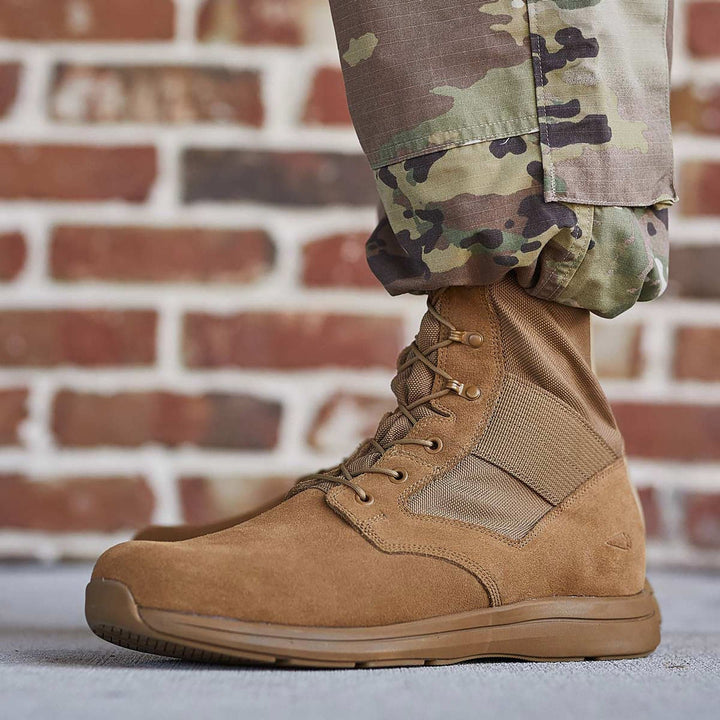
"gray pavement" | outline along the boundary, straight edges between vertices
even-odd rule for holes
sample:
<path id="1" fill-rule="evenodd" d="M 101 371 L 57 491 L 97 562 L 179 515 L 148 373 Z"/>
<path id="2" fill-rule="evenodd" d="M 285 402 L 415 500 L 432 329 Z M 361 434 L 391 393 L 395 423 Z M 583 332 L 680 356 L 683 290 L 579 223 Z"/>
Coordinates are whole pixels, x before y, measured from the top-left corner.
<path id="1" fill-rule="evenodd" d="M 84 587 L 90 571 L 88 565 L 43 566 L 0 565 L 0 718 L 33 720 L 38 718 L 112 720 L 207 718 L 320 720 L 334 718 L 341 720 L 492 718 L 499 720 L 553 718 L 632 720 L 651 718 L 720 719 L 720 577 L 662 572 L 650 573 L 664 614 L 662 645 L 651 658 L 630 661 L 537 664 L 511 661 L 482 661 L 453 666 L 398 669 L 311 671 L 279 669 L 214 668 L 140 654 L 112 646 L 94 637 L 85 626 L 82 613 Z"/>

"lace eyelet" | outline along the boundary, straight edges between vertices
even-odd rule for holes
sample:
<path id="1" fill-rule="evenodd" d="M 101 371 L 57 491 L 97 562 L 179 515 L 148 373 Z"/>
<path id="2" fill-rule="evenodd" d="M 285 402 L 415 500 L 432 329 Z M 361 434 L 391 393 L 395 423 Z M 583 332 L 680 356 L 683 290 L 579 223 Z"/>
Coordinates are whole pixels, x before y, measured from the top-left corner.
<path id="1" fill-rule="evenodd" d="M 443 442 L 440 438 L 436 437 L 431 437 L 433 438 L 428 438 L 428 442 L 432 443 L 432 445 L 426 445 L 425 448 L 427 452 L 432 453 L 436 453 L 440 452 L 443 448 Z"/>
<path id="2" fill-rule="evenodd" d="M 408 479 L 408 475 L 406 471 L 402 470 L 395 470 L 396 475 L 391 477 L 390 476 L 390 481 L 395 484 L 399 484 L 403 483 Z"/>
<path id="3" fill-rule="evenodd" d="M 482 390 L 479 387 L 470 385 L 472 386 L 466 386 L 464 390 L 464 395 L 467 399 L 472 400 L 476 400 L 480 398 L 482 394 Z"/>
<path id="4" fill-rule="evenodd" d="M 358 494 L 355 494 L 355 501 L 363 505 L 370 505 L 374 503 L 374 497 L 366 492 L 365 499 L 361 498 Z"/>

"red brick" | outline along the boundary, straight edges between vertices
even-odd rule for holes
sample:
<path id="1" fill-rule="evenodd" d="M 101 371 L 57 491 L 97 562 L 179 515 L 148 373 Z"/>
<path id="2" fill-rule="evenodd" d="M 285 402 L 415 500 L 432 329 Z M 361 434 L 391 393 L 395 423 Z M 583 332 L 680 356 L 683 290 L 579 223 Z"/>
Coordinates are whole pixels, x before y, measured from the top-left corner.
<path id="1" fill-rule="evenodd" d="M 185 521 L 192 524 L 205 524 L 236 515 L 243 515 L 254 511 L 265 505 L 282 498 L 292 485 L 295 479 L 277 476 L 218 476 L 206 477 L 196 476 L 180 478 L 180 495 Z"/>
<path id="2" fill-rule="evenodd" d="M 638 488 L 638 494 L 641 502 L 646 528 L 646 533 L 649 539 L 658 539 L 664 536 L 664 529 L 657 489 L 650 487 Z"/>
<path id="3" fill-rule="evenodd" d="M 189 150 L 184 154 L 183 163 L 184 200 L 189 203 L 207 201 L 243 201 L 265 203 L 273 205 L 331 205 L 374 206 L 378 200 L 370 169 L 365 158 L 361 155 L 334 153 L 253 151 L 247 150 Z"/>
<path id="4" fill-rule="evenodd" d="M 340 69 L 332 68 L 321 68 L 315 74 L 305 108 L 303 120 L 308 125 L 336 125 L 347 126 L 352 124 L 347 103 L 342 73 Z"/>
<path id="5" fill-rule="evenodd" d="M 155 333 L 157 321 L 156 313 L 148 311 L 39 310 L 7 310 L 0 313 L 0 366 L 37 366 L 78 365 L 82 366 L 149 365 L 155 361 Z"/>
<path id="6" fill-rule="evenodd" d="M 352 287 L 381 289 L 381 285 L 370 270 L 366 260 L 365 245 L 369 233 L 343 233 L 317 239 L 306 244 L 303 249 L 302 258 L 302 278 L 305 285 L 315 287 Z"/>
<path id="7" fill-rule="evenodd" d="M 244 124 L 257 127 L 263 124 L 263 111 L 259 75 L 254 71 L 238 71 L 217 67 L 178 66 L 94 66 L 62 65 L 56 69 L 51 91 L 50 114 L 54 119 L 70 123 L 105 123 L 132 122 L 155 123 L 189 123 L 196 122 Z"/>
<path id="8" fill-rule="evenodd" d="M 56 396 L 53 409 L 53 430 L 60 445 L 71 447 L 86 447 L 109 446 L 135 447 L 147 444 L 156 444 L 175 447 L 185 444 L 204 447 L 251 450 L 269 450 L 277 444 L 281 408 L 278 403 L 249 396 L 213 393 L 204 395 L 183 395 L 164 392 L 130 392 L 113 395 L 104 395 L 64 390 Z"/>
<path id="9" fill-rule="evenodd" d="M 4 168 L 0 176 L 0 197 L 8 199 L 40 199 L 85 201 L 108 200 L 144 201 L 148 196 L 157 172 L 155 150 L 150 147 L 106 147 L 39 145 L 7 145 L 0 145 L 0 167 Z"/>
<path id="10" fill-rule="evenodd" d="M 80 40 L 92 40 L 113 41 L 131 40 L 142 41 L 171 39 L 174 33 L 174 4 L 172 0 L 84 0 L 80 3 L 75 0 L 0 0 L 0 37 L 15 40 L 67 41 Z"/>
<path id="11" fill-rule="evenodd" d="M 20 75 L 20 63 L 2 63 L 0 66 L 0 117 L 6 115 L 14 103 L 16 98 Z"/>
<path id="12" fill-rule="evenodd" d="M 684 164 L 681 170 L 681 184 L 683 194 L 680 207 L 684 214 L 701 216 L 714 215 L 720 215 L 720 162 L 691 161 Z"/>
<path id="13" fill-rule="evenodd" d="M 25 240 L 23 235 L 18 232 L 10 232 L 6 233 L 0 233 L 0 281 L 7 281 L 15 279 L 24 267 L 27 253 Z"/>
<path id="14" fill-rule="evenodd" d="M 720 245 L 671 245 L 670 258 L 670 265 L 671 269 L 667 294 L 672 295 L 703 300 L 720 298 L 720 283 L 718 279 L 720 275 Z"/>
<path id="15" fill-rule="evenodd" d="M 675 338 L 674 376 L 684 380 L 715 381 L 720 381 L 720 327 L 682 327 L 676 331 Z"/>
<path id="16" fill-rule="evenodd" d="M 19 442 L 19 432 L 20 426 L 27 417 L 27 407 L 28 391 L 23 388 L 0 389 L 0 445 L 17 445 Z"/>
<path id="17" fill-rule="evenodd" d="M 641 350 L 642 327 L 635 325 L 599 321 L 593 324 L 593 356 L 596 372 L 600 377 L 608 379 L 630 379 L 639 377 L 643 370 L 644 362 Z"/>
<path id="18" fill-rule="evenodd" d="M 686 40 L 689 51 L 693 56 L 706 58 L 720 57 L 720 43 L 718 39 L 720 35 L 720 4 L 713 1 L 699 1 L 690 3 L 687 8 L 686 23 L 687 32 Z"/>
<path id="19" fill-rule="evenodd" d="M 671 110 L 673 127 L 676 132 L 684 132 L 710 134 L 720 134 L 720 85 L 686 85 L 672 90 L 671 97 Z"/>
<path id="20" fill-rule="evenodd" d="M 649 404 L 626 402 L 613 403 L 613 406 L 618 422 L 625 439 L 627 451 L 630 456 L 657 459 L 700 461 L 720 460 L 720 406 L 683 404 Z"/>
<path id="21" fill-rule="evenodd" d="M 309 12 L 313 0 L 204 0 L 199 13 L 198 36 L 203 42 L 230 42 L 250 45 L 273 44 L 296 46 L 304 43 L 308 38 L 313 18 Z"/>
<path id="22" fill-rule="evenodd" d="M 394 409 L 396 402 L 390 391 L 386 396 L 381 397 L 338 392 L 328 398 L 318 410 L 313 420 L 307 439 L 308 444 L 316 450 L 341 457 L 346 456 L 364 439 L 374 436 L 379 420 L 385 413 Z"/>
<path id="23" fill-rule="evenodd" d="M 138 282 L 223 282 L 244 283 L 251 282 L 267 274 L 274 262 L 274 247 L 267 234 L 259 230 L 234 230 L 190 228 L 62 226 L 55 229 L 52 239 L 50 264 L 53 277 L 63 280 L 100 280 Z"/>
<path id="24" fill-rule="evenodd" d="M 684 499 L 685 527 L 688 539 L 694 546 L 710 549 L 720 549 L 720 493 L 714 492 L 696 492 L 687 494 Z"/>
<path id="25" fill-rule="evenodd" d="M 219 316 L 197 313 L 187 314 L 184 324 L 184 359 L 189 367 L 220 367 L 229 366 L 249 368 L 300 369 L 337 366 L 359 368 L 378 366 L 392 368 L 402 340 L 402 322 L 397 318 L 354 316 L 314 313 L 249 312 L 235 315 Z"/>
<path id="26" fill-rule="evenodd" d="M 0 480 L 0 527 L 57 532 L 79 532 L 83 531 L 112 532 L 144 526 L 150 522 L 154 505 L 153 494 L 145 480 L 138 477 L 68 478 L 34 481 L 19 475 L 1 475 Z"/>

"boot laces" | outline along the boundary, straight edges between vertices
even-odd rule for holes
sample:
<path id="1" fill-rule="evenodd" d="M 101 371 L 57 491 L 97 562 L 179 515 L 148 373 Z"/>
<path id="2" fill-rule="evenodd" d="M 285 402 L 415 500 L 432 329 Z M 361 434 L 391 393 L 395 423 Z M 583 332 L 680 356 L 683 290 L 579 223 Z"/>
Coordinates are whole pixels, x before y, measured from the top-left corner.
<path id="1" fill-rule="evenodd" d="M 429 296 L 427 304 L 428 313 L 449 331 L 448 337 L 433 344 L 421 351 L 415 339 L 401 354 L 406 359 L 398 366 L 396 377 L 417 363 L 422 363 L 435 375 L 444 380 L 443 386 L 438 390 L 425 395 L 410 403 L 406 403 L 397 398 L 398 403 L 394 413 L 399 413 L 407 419 L 413 428 L 420 420 L 412 412 L 419 407 L 450 394 L 455 393 L 469 400 L 475 400 L 482 394 L 478 387 L 459 382 L 429 358 L 434 353 L 457 342 L 477 348 L 484 340 L 479 332 L 460 331 L 434 307 Z M 344 485 L 352 489 L 361 502 L 369 503 L 373 499 L 354 479 L 364 474 L 378 474 L 387 476 L 396 481 L 403 479 L 404 474 L 400 471 L 379 467 L 375 464 L 367 468 L 352 470 L 347 465 L 350 459 L 356 460 L 363 455 L 374 451 L 382 455 L 394 446 L 413 445 L 425 447 L 431 450 L 438 450 L 438 439 L 401 438 L 383 443 L 374 437 L 364 440 L 353 454 L 334 467 L 303 476 L 296 482 L 296 488 L 307 489 L 323 483 L 330 483 Z M 442 413 L 438 408 L 433 407 L 433 411 Z"/>

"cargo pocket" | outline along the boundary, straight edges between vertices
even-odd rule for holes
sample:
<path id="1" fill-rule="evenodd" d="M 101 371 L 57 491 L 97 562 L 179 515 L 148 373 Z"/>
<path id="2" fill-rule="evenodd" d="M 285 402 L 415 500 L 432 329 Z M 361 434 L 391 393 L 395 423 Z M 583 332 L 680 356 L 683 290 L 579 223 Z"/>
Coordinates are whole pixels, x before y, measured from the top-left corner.
<path id="1" fill-rule="evenodd" d="M 676 198 L 673 183 L 673 164 L 669 106 L 668 0 L 528 0 L 527 4 L 545 185 L 545 199 L 589 204 L 641 207 L 672 203 Z"/>

